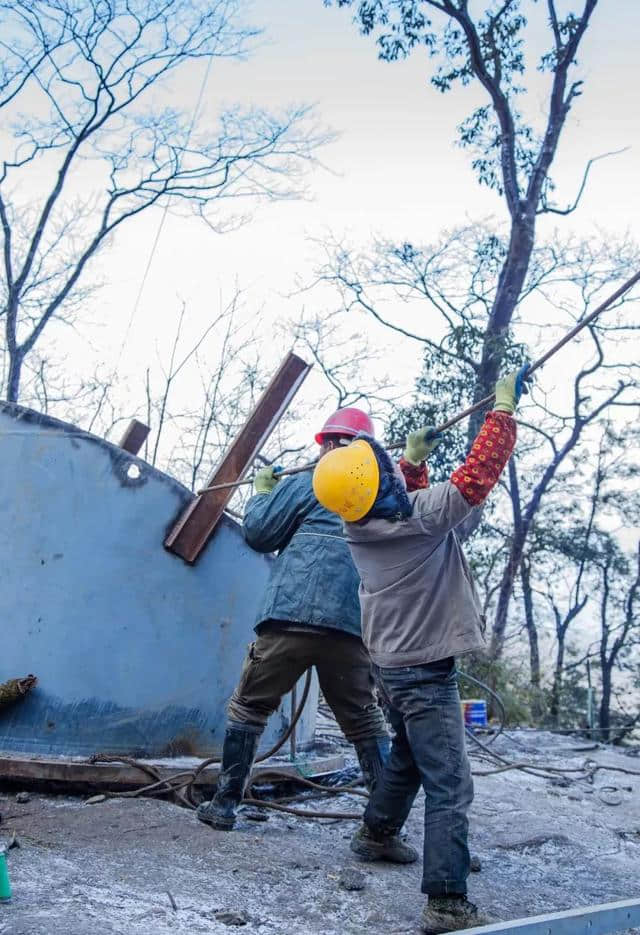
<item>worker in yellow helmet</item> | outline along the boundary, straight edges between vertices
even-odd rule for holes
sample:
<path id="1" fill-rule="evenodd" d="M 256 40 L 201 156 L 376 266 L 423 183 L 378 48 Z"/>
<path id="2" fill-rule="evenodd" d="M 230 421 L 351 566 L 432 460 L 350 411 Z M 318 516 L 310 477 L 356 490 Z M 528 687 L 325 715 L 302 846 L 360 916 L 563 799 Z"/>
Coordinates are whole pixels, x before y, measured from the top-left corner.
<path id="1" fill-rule="evenodd" d="M 256 474 L 255 493 L 246 506 L 243 531 L 248 544 L 259 552 L 278 552 L 256 621 L 256 641 L 251 644 L 236 688 L 228 704 L 220 777 L 214 798 L 199 805 L 197 818 L 219 830 L 231 830 L 249 778 L 260 738 L 270 716 L 308 667 L 315 666 L 321 689 L 347 739 L 354 745 L 366 785 L 373 789 L 391 745 L 384 716 L 376 698 L 368 655 L 362 641 L 358 593 L 359 581 L 338 517 L 320 505 L 312 489 L 311 475 L 305 472 L 282 480 L 273 467 L 265 467 Z M 332 413 L 316 436 L 321 458 L 349 444 L 362 431 L 373 435 L 373 424 L 367 413 L 349 406 Z M 426 484 L 426 466 L 420 462 L 420 450 L 410 451 L 414 461 L 401 461 L 411 487 Z M 399 840 L 387 841 L 386 859 L 407 863 L 418 858 L 417 852 Z"/>
<path id="2" fill-rule="evenodd" d="M 351 849 L 364 860 L 383 858 L 387 840 L 398 836 L 421 785 L 425 792 L 425 825 L 422 891 L 429 896 L 422 917 L 422 930 L 429 935 L 485 924 L 466 894 L 470 865 L 467 815 L 473 796 L 473 785 L 464 743 L 464 727 L 456 679 L 455 656 L 484 647 L 482 608 L 456 531 L 486 499 L 511 455 L 517 435 L 513 414 L 522 391 L 526 367 L 497 382 L 495 410 L 489 413 L 464 463 L 445 482 L 408 494 L 401 474 L 380 445 L 371 437 L 359 438 L 345 449 L 333 451 L 320 461 L 314 473 L 313 486 L 318 501 L 342 517 L 348 544 L 361 581 L 360 594 L 363 639 L 372 660 L 376 681 L 394 732 L 391 753 L 365 811 L 363 824 L 352 839 Z"/>

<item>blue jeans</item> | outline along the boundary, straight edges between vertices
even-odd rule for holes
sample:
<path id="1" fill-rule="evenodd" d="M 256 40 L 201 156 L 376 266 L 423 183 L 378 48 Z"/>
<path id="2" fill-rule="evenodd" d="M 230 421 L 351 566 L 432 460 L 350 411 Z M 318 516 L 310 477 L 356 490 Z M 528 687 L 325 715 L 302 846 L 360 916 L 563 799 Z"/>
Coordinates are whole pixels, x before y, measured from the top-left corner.
<path id="1" fill-rule="evenodd" d="M 432 896 L 465 894 L 470 865 L 468 845 L 468 810 L 473 798 L 473 783 L 465 746 L 464 722 L 459 698 L 454 658 L 449 658 L 432 664 L 398 668 L 374 668 L 374 674 L 386 713 L 394 732 L 391 753 L 382 778 L 370 800 L 364 815 L 366 825 L 379 834 L 397 833 L 404 824 L 421 784 L 425 792 L 424 847 L 422 892 Z"/>

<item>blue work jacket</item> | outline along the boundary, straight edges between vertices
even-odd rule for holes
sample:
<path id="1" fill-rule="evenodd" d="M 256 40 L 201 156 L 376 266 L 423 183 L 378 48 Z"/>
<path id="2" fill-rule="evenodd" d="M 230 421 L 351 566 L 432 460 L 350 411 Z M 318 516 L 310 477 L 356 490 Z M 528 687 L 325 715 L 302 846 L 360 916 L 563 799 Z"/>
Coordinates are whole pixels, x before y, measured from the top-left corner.
<path id="1" fill-rule="evenodd" d="M 254 495 L 247 504 L 244 519 L 244 534 L 247 542 L 255 550 L 263 553 L 278 552 L 255 626 L 270 619 L 331 628 L 358 636 L 362 635 L 358 592 L 359 579 L 343 534 L 342 521 L 319 504 L 313 492 L 311 472 L 305 472 L 280 481 L 271 493 Z"/>

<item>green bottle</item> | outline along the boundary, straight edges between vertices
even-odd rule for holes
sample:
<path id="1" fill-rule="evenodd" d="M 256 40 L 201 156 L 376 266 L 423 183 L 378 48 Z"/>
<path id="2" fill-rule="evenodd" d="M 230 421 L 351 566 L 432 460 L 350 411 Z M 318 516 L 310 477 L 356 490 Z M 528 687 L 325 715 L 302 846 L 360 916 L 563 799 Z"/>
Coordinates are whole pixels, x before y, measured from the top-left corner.
<path id="1" fill-rule="evenodd" d="M 11 899 L 12 894 L 8 871 L 6 852 L 6 850 L 2 850 L 0 853 L 0 903 L 7 902 Z"/>

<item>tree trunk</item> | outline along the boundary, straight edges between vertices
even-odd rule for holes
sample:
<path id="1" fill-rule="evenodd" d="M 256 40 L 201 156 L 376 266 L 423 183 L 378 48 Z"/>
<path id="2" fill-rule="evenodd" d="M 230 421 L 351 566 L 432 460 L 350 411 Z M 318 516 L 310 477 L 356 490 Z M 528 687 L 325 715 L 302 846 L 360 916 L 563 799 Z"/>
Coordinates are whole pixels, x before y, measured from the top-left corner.
<path id="1" fill-rule="evenodd" d="M 474 403 L 492 393 L 499 374 L 504 354 L 505 341 L 510 324 L 524 285 L 535 240 L 535 213 L 521 214 L 519 219 L 512 224 L 507 258 L 500 274 L 496 295 L 484 337 L 481 359 L 474 391 Z M 468 438 L 470 444 L 479 432 L 484 416 L 483 412 L 472 414 L 469 421 Z"/>
<path id="2" fill-rule="evenodd" d="M 530 568 L 527 561 L 523 561 L 521 565 L 521 580 L 523 591 L 523 600 L 525 612 L 525 622 L 529 644 L 530 680 L 532 692 L 531 711 L 533 718 L 537 721 L 542 717 L 543 711 L 541 692 L 541 676 L 538 634 L 533 609 L 532 591 L 530 581 Z"/>
<path id="3" fill-rule="evenodd" d="M 495 659 L 500 657 L 503 647 L 509 605 L 515 581 L 521 562 L 526 536 L 526 530 L 522 529 L 515 532 L 508 559 L 504 569 L 500 586 L 496 612 L 489 650 L 490 658 Z"/>
<path id="4" fill-rule="evenodd" d="M 602 692 L 599 710 L 599 739 L 608 742 L 610 738 L 610 712 L 612 689 L 612 674 L 613 666 L 607 662 L 602 664 L 602 670 L 601 674 L 602 682 Z"/>
<path id="5" fill-rule="evenodd" d="M 550 709 L 550 715 L 552 723 L 556 728 L 559 724 L 560 707 L 565 646 L 564 641 L 564 633 L 558 632 L 557 637 L 558 643 L 555 668 L 551 694 Z"/>
<path id="6" fill-rule="evenodd" d="M 528 533 L 541 501 L 563 460 L 574 448 L 585 422 L 576 423 L 569 438 L 545 469 L 539 482 L 536 486 L 524 513 L 514 525 L 514 533 L 509 550 L 509 555 L 502 576 L 492 632 L 489 654 L 491 659 L 498 659 L 502 652 L 507 624 L 509 606 L 515 578 L 518 573 Z"/>
<path id="7" fill-rule="evenodd" d="M 7 392 L 6 397 L 8 402 L 17 402 L 19 394 L 21 371 L 23 360 L 23 356 L 19 351 L 15 350 L 10 356 L 10 360 L 7 381 Z"/>
<path id="8" fill-rule="evenodd" d="M 474 393 L 474 402 L 493 392 L 504 354 L 506 336 L 525 281 L 534 244 L 535 228 L 535 214 L 522 216 L 519 222 L 512 224 L 508 255 L 501 272 L 496 296 L 484 338 L 481 361 Z M 500 588 L 496 613 L 489 650 L 491 659 L 497 659 L 502 652 L 509 605 L 515 579 L 519 569 L 526 537 L 526 530 L 515 530 L 514 538 Z M 473 442 L 481 426 L 484 414 L 480 411 L 471 417 L 469 427 L 469 443 Z"/>

